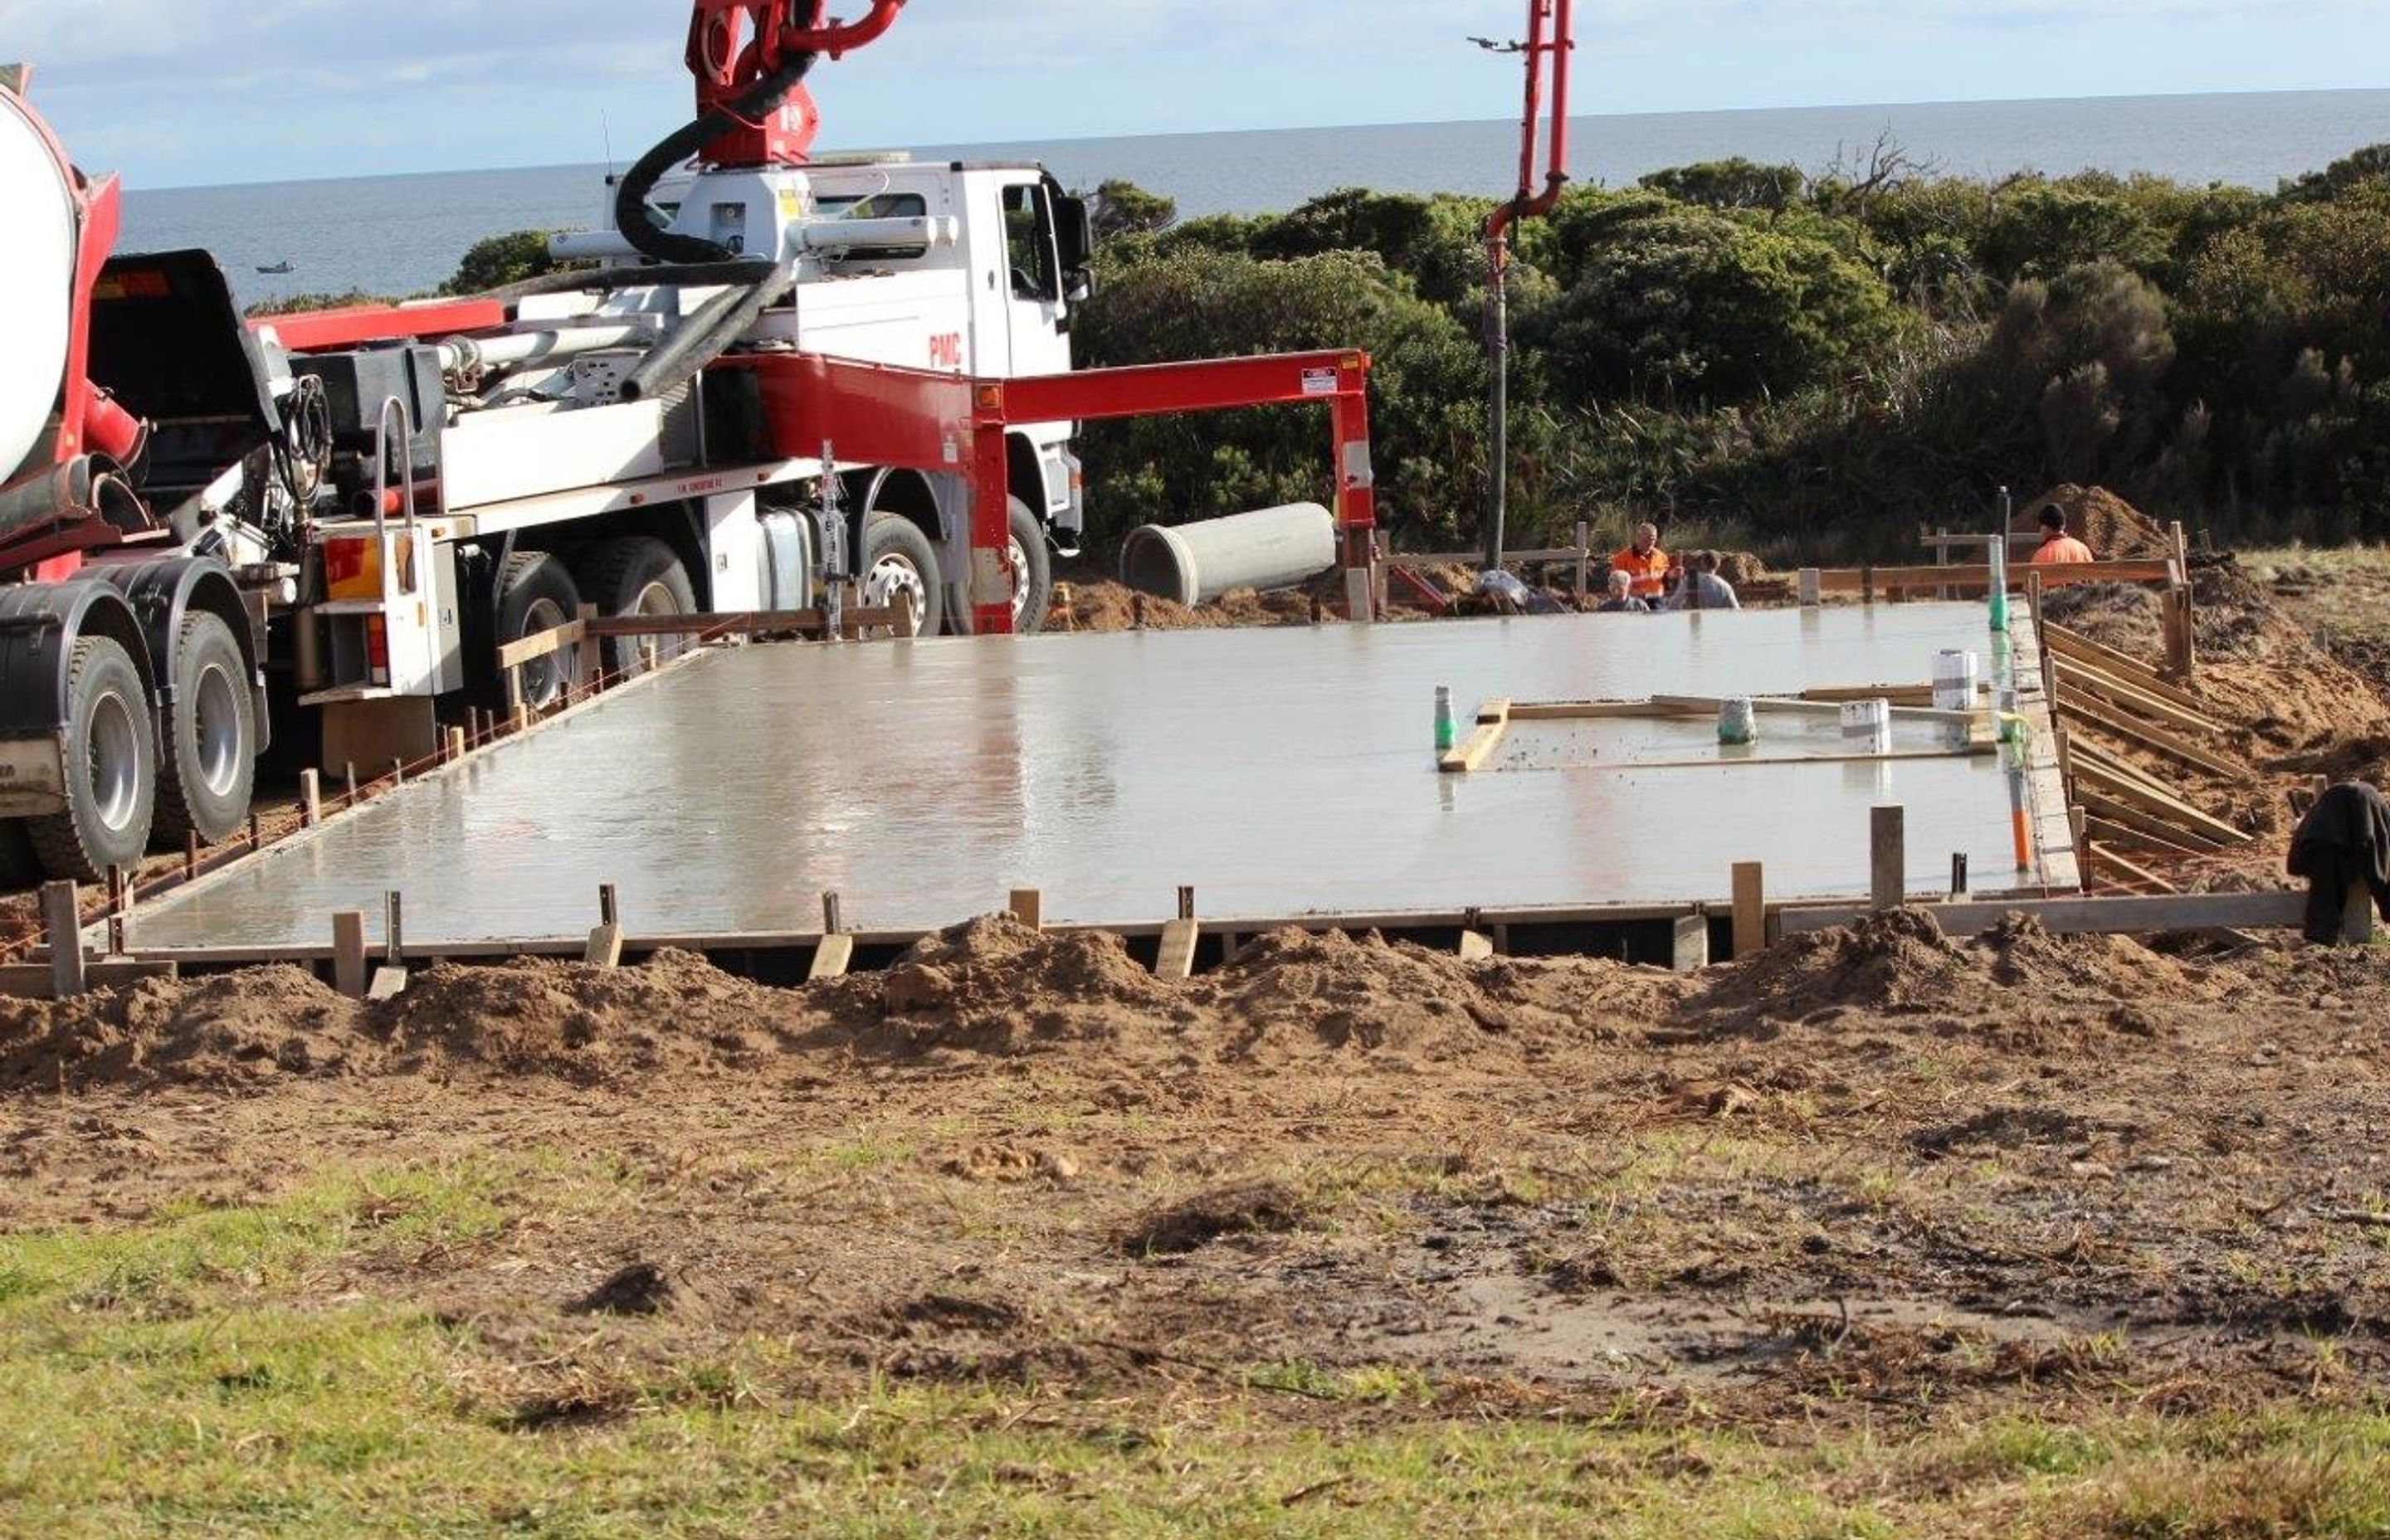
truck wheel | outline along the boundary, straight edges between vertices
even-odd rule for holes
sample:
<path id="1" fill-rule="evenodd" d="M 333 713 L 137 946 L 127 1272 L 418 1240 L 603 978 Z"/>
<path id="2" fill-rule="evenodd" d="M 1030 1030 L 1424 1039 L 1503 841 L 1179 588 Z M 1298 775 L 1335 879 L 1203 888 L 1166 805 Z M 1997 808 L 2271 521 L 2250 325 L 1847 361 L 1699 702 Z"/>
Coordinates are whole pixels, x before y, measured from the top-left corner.
<path id="1" fill-rule="evenodd" d="M 693 586 L 684 565 L 669 545 L 650 537 L 627 537 L 603 542 L 586 556 L 578 571 L 579 588 L 585 601 L 597 605 L 603 615 L 623 617 L 683 616 L 698 610 Z M 657 636 L 609 638 L 600 643 L 600 664 L 610 676 L 629 677 L 642 671 L 643 648 L 651 648 L 659 661 L 670 660 L 691 645 L 687 637 Z"/>
<path id="2" fill-rule="evenodd" d="M 564 626 L 576 619 L 582 601 L 580 591 L 563 561 L 546 552 L 522 552 L 509 558 L 501 575 L 497 645 L 502 646 Z M 523 666 L 521 703 L 534 710 L 544 710 L 560 699 L 577 670 L 577 648 L 569 648 Z M 504 680 L 497 685 L 503 699 Z"/>
<path id="3" fill-rule="evenodd" d="M 861 603 L 869 609 L 904 603 L 913 610 L 916 637 L 934 635 L 943 621 L 943 587 L 936 558 L 927 536 L 908 520 L 895 514 L 873 513 L 866 523 L 863 539 Z"/>
<path id="4" fill-rule="evenodd" d="M 1016 496 L 1009 500 L 1012 570 L 1014 573 L 1013 622 L 1015 635 L 1034 635 L 1044 629 L 1052 602 L 1053 584 L 1050 553 L 1043 528 L 1027 505 Z"/>
<path id="5" fill-rule="evenodd" d="M 158 838 L 178 845 L 188 832 L 213 845 L 245 828 L 253 789 L 257 738 L 254 699 L 242 650 L 231 629 L 218 614 L 200 611 L 186 615 L 171 659 L 174 687 L 168 755 L 160 778 L 155 826 Z"/>
<path id="6" fill-rule="evenodd" d="M 151 716 L 140 672 L 122 645 L 106 636 L 87 635 L 77 640 L 69 658 L 64 735 L 67 811 L 25 821 L 40 861 L 54 879 L 100 883 L 111 866 L 135 867 L 146 851 L 155 811 L 157 767 Z"/>

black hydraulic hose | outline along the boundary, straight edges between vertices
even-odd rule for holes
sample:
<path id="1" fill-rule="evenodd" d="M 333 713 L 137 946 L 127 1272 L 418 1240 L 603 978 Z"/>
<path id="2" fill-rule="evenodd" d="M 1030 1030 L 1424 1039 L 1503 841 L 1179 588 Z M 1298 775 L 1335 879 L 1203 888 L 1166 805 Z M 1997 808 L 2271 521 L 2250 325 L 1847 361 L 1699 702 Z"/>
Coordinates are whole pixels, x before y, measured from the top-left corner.
<path id="1" fill-rule="evenodd" d="M 794 258 L 789 265 L 773 266 L 748 287 L 727 290 L 709 301 L 675 333 L 647 355 L 621 386 L 620 398 L 627 403 L 670 392 L 716 360 L 745 335 L 767 307 L 782 299 L 795 283 Z"/>
<path id="2" fill-rule="evenodd" d="M 806 53 L 734 100 L 715 108 L 657 144 L 626 173 L 619 186 L 614 211 L 617 228 L 636 250 L 662 263 L 709 263 L 724 261 L 736 254 L 721 244 L 706 238 L 672 234 L 659 222 L 648 198 L 665 174 L 695 155 L 703 146 L 745 124 L 756 122 L 778 111 L 811 70 L 818 56 Z"/>

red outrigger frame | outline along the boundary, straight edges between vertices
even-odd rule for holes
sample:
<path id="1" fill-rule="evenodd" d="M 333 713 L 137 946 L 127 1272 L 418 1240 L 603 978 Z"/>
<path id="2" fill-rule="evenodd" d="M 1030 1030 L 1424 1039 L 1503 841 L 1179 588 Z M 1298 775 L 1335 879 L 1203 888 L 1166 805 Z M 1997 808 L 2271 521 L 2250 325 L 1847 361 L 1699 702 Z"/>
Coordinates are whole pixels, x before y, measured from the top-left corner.
<path id="1" fill-rule="evenodd" d="M 777 454 L 802 458 L 831 444 L 839 460 L 967 476 L 970 483 L 972 566 L 969 583 L 974 635 L 1010 634 L 1012 627 L 1007 428 L 1017 423 L 1106 420 L 1272 404 L 1318 404 L 1330 407 L 1343 567 L 1364 580 L 1347 586 L 1354 617 L 1370 618 L 1377 520 L 1367 388 L 1370 361 L 1366 353 L 1348 350 L 1087 370 L 995 381 L 801 353 L 733 356 L 714 366 L 754 371 Z"/>

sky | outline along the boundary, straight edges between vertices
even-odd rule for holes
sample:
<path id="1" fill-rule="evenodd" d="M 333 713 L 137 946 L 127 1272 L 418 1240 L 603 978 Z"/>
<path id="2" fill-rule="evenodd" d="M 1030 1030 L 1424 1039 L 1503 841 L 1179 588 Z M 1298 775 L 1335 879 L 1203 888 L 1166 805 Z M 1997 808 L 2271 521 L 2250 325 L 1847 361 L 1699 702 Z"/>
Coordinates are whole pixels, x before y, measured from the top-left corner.
<path id="1" fill-rule="evenodd" d="M 0 58 L 35 60 L 34 98 L 86 168 L 120 170 L 134 187 L 601 161 L 630 160 L 689 116 L 689 83 L 681 63 L 689 6 L 676 0 L 0 0 Z M 914 0 L 883 41 L 815 73 L 828 148 L 1007 142 L 1238 129 L 1511 118 L 1519 113 L 1520 66 L 1470 46 L 1469 35 L 1519 36 L 1529 0 Z M 1578 0 L 1578 112 L 1603 113 L 2204 92 L 2390 87 L 2390 0 Z M 860 13 L 862 0 L 833 0 L 832 10 Z"/>

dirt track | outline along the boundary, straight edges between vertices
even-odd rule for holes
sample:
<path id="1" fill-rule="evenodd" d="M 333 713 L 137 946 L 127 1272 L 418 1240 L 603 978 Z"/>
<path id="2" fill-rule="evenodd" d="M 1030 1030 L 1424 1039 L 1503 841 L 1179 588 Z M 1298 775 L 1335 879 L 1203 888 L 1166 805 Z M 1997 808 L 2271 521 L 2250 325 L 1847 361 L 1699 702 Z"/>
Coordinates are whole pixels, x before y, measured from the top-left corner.
<path id="1" fill-rule="evenodd" d="M 522 1422 L 622 1415 L 655 1367 L 778 1341 L 818 1393 L 883 1377 L 1030 1378 L 1087 1394 L 1141 1394 L 1268 1363 L 1399 1369 L 1517 1408 L 1632 1398 L 1647 1416 L 1787 1428 L 1787 1419 L 2113 1404 L 2170 1409 L 2298 1400 L 2376 1404 L 2390 1384 L 2390 955 L 2260 952 L 2206 960 L 2015 928 L 1963 948 L 1901 917 L 1814 939 L 1690 980 L 1598 962 L 1466 964 L 1411 947 L 1275 936 L 1227 972 L 1183 985 L 1155 982 L 1107 940 L 1041 938 L 996 919 L 943 940 L 892 973 L 796 993 L 760 989 L 682 956 L 611 975 L 556 965 L 431 972 L 395 1007 L 356 1007 L 291 971 L 142 988 L 74 1007 L 0 1006 L 0 1229 L 138 1223 L 175 1205 L 263 1204 L 330 1171 L 391 1164 L 495 1172 L 490 1233 L 299 1279 L 290 1304 L 383 1300 L 470 1325 L 472 1393 Z"/>

